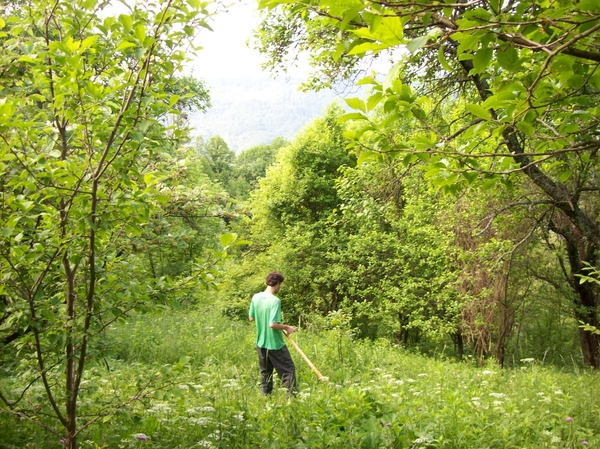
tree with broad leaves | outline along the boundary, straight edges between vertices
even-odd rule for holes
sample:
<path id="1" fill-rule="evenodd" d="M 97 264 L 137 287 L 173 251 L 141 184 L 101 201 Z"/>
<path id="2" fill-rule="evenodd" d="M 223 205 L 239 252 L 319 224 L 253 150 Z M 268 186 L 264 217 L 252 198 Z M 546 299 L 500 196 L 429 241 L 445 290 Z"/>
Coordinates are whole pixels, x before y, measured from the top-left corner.
<path id="1" fill-rule="evenodd" d="M 113 8 L 110 1 L 31 0 L 7 3 L 0 11 L 0 213 L 0 333 L 3 370 L 11 366 L 21 388 L 0 389 L 0 411 L 44 427 L 69 448 L 76 448 L 79 434 L 94 423 L 107 418 L 124 404 L 98 404 L 94 415 L 78 416 L 78 399 L 85 389 L 82 382 L 92 343 L 108 325 L 134 309 L 144 309 L 174 285 L 167 277 L 152 278 L 139 259 L 127 257 L 152 216 L 168 198 L 164 191 L 164 155 L 172 154 L 187 137 L 187 130 L 178 128 L 167 129 L 168 117 L 192 105 L 206 105 L 208 98 L 202 86 L 191 82 L 191 89 L 184 89 L 175 76 L 186 60 L 198 30 L 208 27 L 209 5 L 198 0 L 145 1 Z M 42 385 L 46 400 L 30 404 L 32 386 Z M 149 392 L 143 388 L 132 401 Z M 18 356 L 18 363 L 5 357 L 9 355 Z M 231 235 L 223 244 L 231 244 Z"/>
<path id="2" fill-rule="evenodd" d="M 403 162 L 408 167 L 420 167 L 441 189 L 452 193 L 464 188 L 491 188 L 498 183 L 508 184 L 528 182 L 535 192 L 511 205 L 528 209 L 540 226 L 564 244 L 565 255 L 561 260 L 565 278 L 576 293 L 575 318 L 589 326 L 598 326 L 599 286 L 579 281 L 587 264 L 597 268 L 600 247 L 598 161 L 600 142 L 600 114 L 598 98 L 600 91 L 600 4 L 594 0 L 544 0 L 533 2 L 514 0 L 433 1 L 323 0 L 260 0 L 260 7 L 267 11 L 257 37 L 257 46 L 269 55 L 271 68 L 281 66 L 294 51 L 310 50 L 315 73 L 306 84 L 309 89 L 332 85 L 343 79 L 359 79 L 358 84 L 370 87 L 368 98 L 348 98 L 347 103 L 355 110 L 344 118 L 356 122 L 356 130 L 348 134 L 360 154 L 361 161 L 387 154 Z M 585 365 L 600 368 L 599 336 L 581 327 L 579 336 Z M 365 70 L 376 60 L 391 60 L 391 68 L 383 80 L 366 74 Z M 396 132 L 398 125 L 409 123 L 412 131 L 408 136 Z M 451 107 L 454 116 L 443 115 Z"/>

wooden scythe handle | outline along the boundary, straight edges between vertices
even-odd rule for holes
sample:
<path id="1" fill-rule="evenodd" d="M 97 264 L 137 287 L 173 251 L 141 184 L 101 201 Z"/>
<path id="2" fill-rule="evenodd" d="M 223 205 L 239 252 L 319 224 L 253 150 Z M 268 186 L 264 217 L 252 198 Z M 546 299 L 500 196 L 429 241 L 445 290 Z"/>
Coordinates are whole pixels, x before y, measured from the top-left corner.
<path id="1" fill-rule="evenodd" d="M 286 331 L 283 331 L 284 334 L 297 351 L 302 357 L 317 376 L 320 380 L 326 380 L 325 378 L 314 365 L 310 360 L 304 353 L 296 343 L 288 334 Z"/>

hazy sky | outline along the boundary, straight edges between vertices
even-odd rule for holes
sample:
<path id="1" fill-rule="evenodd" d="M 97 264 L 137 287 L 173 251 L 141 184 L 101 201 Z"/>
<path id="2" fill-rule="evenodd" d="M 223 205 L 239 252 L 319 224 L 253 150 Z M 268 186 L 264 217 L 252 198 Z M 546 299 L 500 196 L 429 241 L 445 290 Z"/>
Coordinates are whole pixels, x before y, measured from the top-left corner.
<path id="1" fill-rule="evenodd" d="M 326 106 L 336 99 L 332 91 L 305 93 L 299 91 L 299 86 L 308 76 L 308 65 L 304 63 L 304 68 L 288 69 L 288 73 L 275 79 L 267 72 L 261 70 L 262 57 L 259 52 L 248 47 L 246 42 L 260 23 L 260 15 L 255 9 L 256 0 L 237 1 L 228 10 L 217 15 L 211 26 L 214 31 L 202 30 L 198 41 L 204 48 L 198 52 L 196 60 L 189 66 L 192 75 L 205 81 L 210 88 L 212 108 L 208 112 L 195 114 L 191 123 L 195 130 L 195 134 L 207 137 L 218 135 L 225 139 L 231 150 L 238 151 L 256 145 L 270 142 L 273 138 L 281 136 L 291 140 L 304 126 L 323 113 Z"/>
<path id="2" fill-rule="evenodd" d="M 207 80 L 217 77 L 246 76 L 270 78 L 268 73 L 262 73 L 261 66 L 263 58 L 258 51 L 248 47 L 246 43 L 260 22 L 260 16 L 255 7 L 257 0 L 238 0 L 225 12 L 219 13 L 211 24 L 214 31 L 204 30 L 200 33 L 199 42 L 204 48 L 198 52 L 197 61 L 191 65 L 194 75 Z M 307 72 L 299 69 L 291 71 L 293 76 L 304 77 Z"/>

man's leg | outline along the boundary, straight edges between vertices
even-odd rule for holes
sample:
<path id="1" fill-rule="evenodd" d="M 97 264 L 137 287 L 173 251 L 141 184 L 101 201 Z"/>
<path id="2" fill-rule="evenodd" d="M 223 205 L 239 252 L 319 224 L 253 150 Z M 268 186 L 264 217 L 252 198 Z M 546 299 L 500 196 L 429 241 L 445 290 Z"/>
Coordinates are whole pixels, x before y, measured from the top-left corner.
<path id="1" fill-rule="evenodd" d="M 295 371 L 295 366 L 288 349 L 285 345 L 284 347 L 278 350 L 271 350 L 268 355 L 270 363 L 275 369 L 290 394 L 295 394 L 297 385 Z"/>
<path id="2" fill-rule="evenodd" d="M 258 347 L 256 347 L 258 355 L 261 377 L 261 386 L 263 394 L 267 395 L 272 393 L 273 388 L 273 371 L 274 367 L 270 360 L 269 353 L 271 352 L 267 349 Z"/>

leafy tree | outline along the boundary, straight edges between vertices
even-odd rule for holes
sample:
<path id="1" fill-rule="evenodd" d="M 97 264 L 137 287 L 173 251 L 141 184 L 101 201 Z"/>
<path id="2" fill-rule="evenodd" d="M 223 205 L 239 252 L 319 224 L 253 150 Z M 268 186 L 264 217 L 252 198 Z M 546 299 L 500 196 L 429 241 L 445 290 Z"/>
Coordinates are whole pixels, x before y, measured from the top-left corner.
<path id="1" fill-rule="evenodd" d="M 206 141 L 201 137 L 197 139 L 196 146 L 198 151 L 204 159 L 205 172 L 211 180 L 220 182 L 223 187 L 227 186 L 233 174 L 233 168 L 235 160 L 235 154 L 228 146 L 224 139 L 219 136 L 213 136 Z"/>
<path id="2" fill-rule="evenodd" d="M 172 98 L 175 102 L 171 115 L 173 126 L 180 129 L 184 129 L 188 127 L 189 123 L 189 114 L 196 111 L 200 111 L 205 112 L 211 107 L 209 91 L 204 82 L 191 76 L 184 76 L 180 77 L 174 77 L 169 84 L 166 84 L 164 92 L 171 94 Z"/>
<path id="3" fill-rule="evenodd" d="M 439 342 L 455 335 L 459 324 L 461 301 L 455 290 L 457 271 L 453 262 L 456 252 L 452 247 L 452 227 L 440 225 L 450 203 L 422 182 L 420 174 L 398 173 L 398 162 L 381 160 L 381 162 L 369 161 L 354 169 L 346 169 L 336 184 L 342 201 L 338 213 L 332 216 L 338 235 L 346 235 L 346 239 L 330 262 L 330 277 L 337 279 L 336 295 L 342 307 L 353 314 L 355 323 L 361 327 L 363 333 L 372 337 L 391 337 L 406 346 L 413 346 Z"/>
<path id="4" fill-rule="evenodd" d="M 78 416 L 78 399 L 85 387 L 82 382 L 92 342 L 100 337 L 104 328 L 133 309 L 146 309 L 150 299 L 164 295 L 174 285 L 166 278 L 149 279 L 145 265 L 137 256 L 135 246 L 153 215 L 167 198 L 161 181 L 168 177 L 161 166 L 161 153 L 172 155 L 186 138 L 186 129 L 166 129 L 166 117 L 188 106 L 207 104 L 201 88 L 182 95 L 174 75 L 184 62 L 191 41 L 210 15 L 204 3 L 173 0 L 166 2 L 149 1 L 126 7 L 126 12 L 114 16 L 106 1 L 71 2 L 32 0 L 25 7 L 5 8 L 0 19 L 0 137 L 1 200 L 0 269 L 0 334 L 2 338 L 2 357 L 18 356 L 18 362 L 3 360 L 22 379 L 21 391 L 0 389 L 2 411 L 36 423 L 56 435 L 63 435 L 66 447 L 76 448 L 78 436 L 91 424 L 109 416 L 119 405 L 107 398 L 107 404 L 98 404 L 96 416 Z M 46 400 L 27 405 L 31 386 L 42 384 Z M 194 269 L 195 276 L 206 276 L 202 270 Z"/>
<path id="5" fill-rule="evenodd" d="M 159 183 L 162 206 L 151 216 L 142 233 L 135 241 L 135 253 L 149 262 L 150 274 L 153 279 L 159 279 L 163 277 L 176 278 L 183 275 L 190 276 L 197 270 L 199 261 L 209 261 L 213 259 L 213 252 L 220 249 L 219 235 L 227 231 L 229 221 L 233 219 L 237 213 L 230 203 L 227 193 L 218 185 L 212 182 L 203 172 L 202 158 L 193 147 L 183 145 L 171 153 L 162 152 L 157 159 L 156 165 L 164 174 Z M 194 289 L 185 288 L 171 296 L 172 301 L 180 294 L 190 298 L 195 298 Z"/>
<path id="6" fill-rule="evenodd" d="M 468 3 L 399 1 L 391 3 L 366 0 L 285 2 L 278 0 L 264 0 L 259 4 L 269 12 L 261 30 L 263 49 L 270 53 L 272 64 L 279 64 L 291 49 L 311 49 L 314 64 L 321 69 L 312 82 L 317 86 L 356 76 L 374 60 L 390 57 L 394 64 L 383 81 L 368 75 L 359 82 L 372 87 L 368 99 L 349 99 L 347 103 L 357 111 L 345 117 L 360 124 L 350 136 L 361 153 L 361 161 L 387 152 L 409 166 L 419 164 L 438 187 L 452 193 L 467 186 L 490 188 L 500 182 L 509 185 L 527 180 L 535 189 L 515 204 L 536 210 L 540 225 L 555 234 L 564 243 L 567 265 L 564 276 L 575 293 L 575 318 L 594 327 L 598 324 L 599 291 L 596 285 L 579 284 L 578 279 L 587 263 L 597 267 L 600 242 L 597 175 L 598 165 L 598 92 L 600 88 L 600 55 L 596 48 L 600 27 L 600 6 L 593 0 L 552 2 L 478 1 Z M 598 335 L 580 328 L 581 347 L 586 365 L 600 367 Z M 397 134 L 398 121 L 411 121 L 414 130 L 408 135 Z M 455 113 L 447 116 L 449 106 Z"/>
<path id="7" fill-rule="evenodd" d="M 232 291 L 225 291 L 226 297 L 233 297 L 232 303 L 227 305 L 228 313 L 246 316 L 249 297 L 264 286 L 264 277 L 267 271 L 280 270 L 286 275 L 286 287 L 282 293 L 286 295 L 288 319 L 296 319 L 311 308 L 306 306 L 317 299 L 319 291 L 314 281 L 315 275 L 325 268 L 329 238 L 336 238 L 329 230 L 328 217 L 340 203 L 335 187 L 335 180 L 339 175 L 339 168 L 344 165 L 353 166 L 356 158 L 346 149 L 346 142 L 342 136 L 343 128 L 336 122 L 342 111 L 334 106 L 325 115 L 308 126 L 287 146 L 278 151 L 275 163 L 267 168 L 266 176 L 258 181 L 258 188 L 250 193 L 249 206 L 250 216 L 245 225 L 252 244 L 244 254 L 242 266 L 232 267 Z"/>
<path id="8" fill-rule="evenodd" d="M 317 120 L 303 131 L 290 146 L 284 148 L 278 155 L 277 163 L 269 167 L 266 178 L 259 182 L 259 188 L 252 196 L 253 203 L 256 208 L 257 221 L 265 219 L 275 221 L 275 225 L 291 225 L 301 223 L 308 225 L 324 220 L 340 202 L 335 189 L 335 179 L 339 176 L 338 168 L 345 165 L 355 165 L 355 158 L 346 148 L 346 142 L 342 135 L 343 129 L 336 121 L 342 111 L 339 107 L 333 106 L 325 114 L 324 118 Z"/>
<path id="9" fill-rule="evenodd" d="M 242 151 L 236 155 L 233 178 L 229 184 L 229 190 L 234 197 L 243 200 L 247 199 L 251 190 L 255 189 L 259 179 L 264 177 L 267 169 L 275 160 L 276 155 L 280 148 L 289 144 L 284 138 L 276 138 L 269 144 L 258 145 Z"/>

